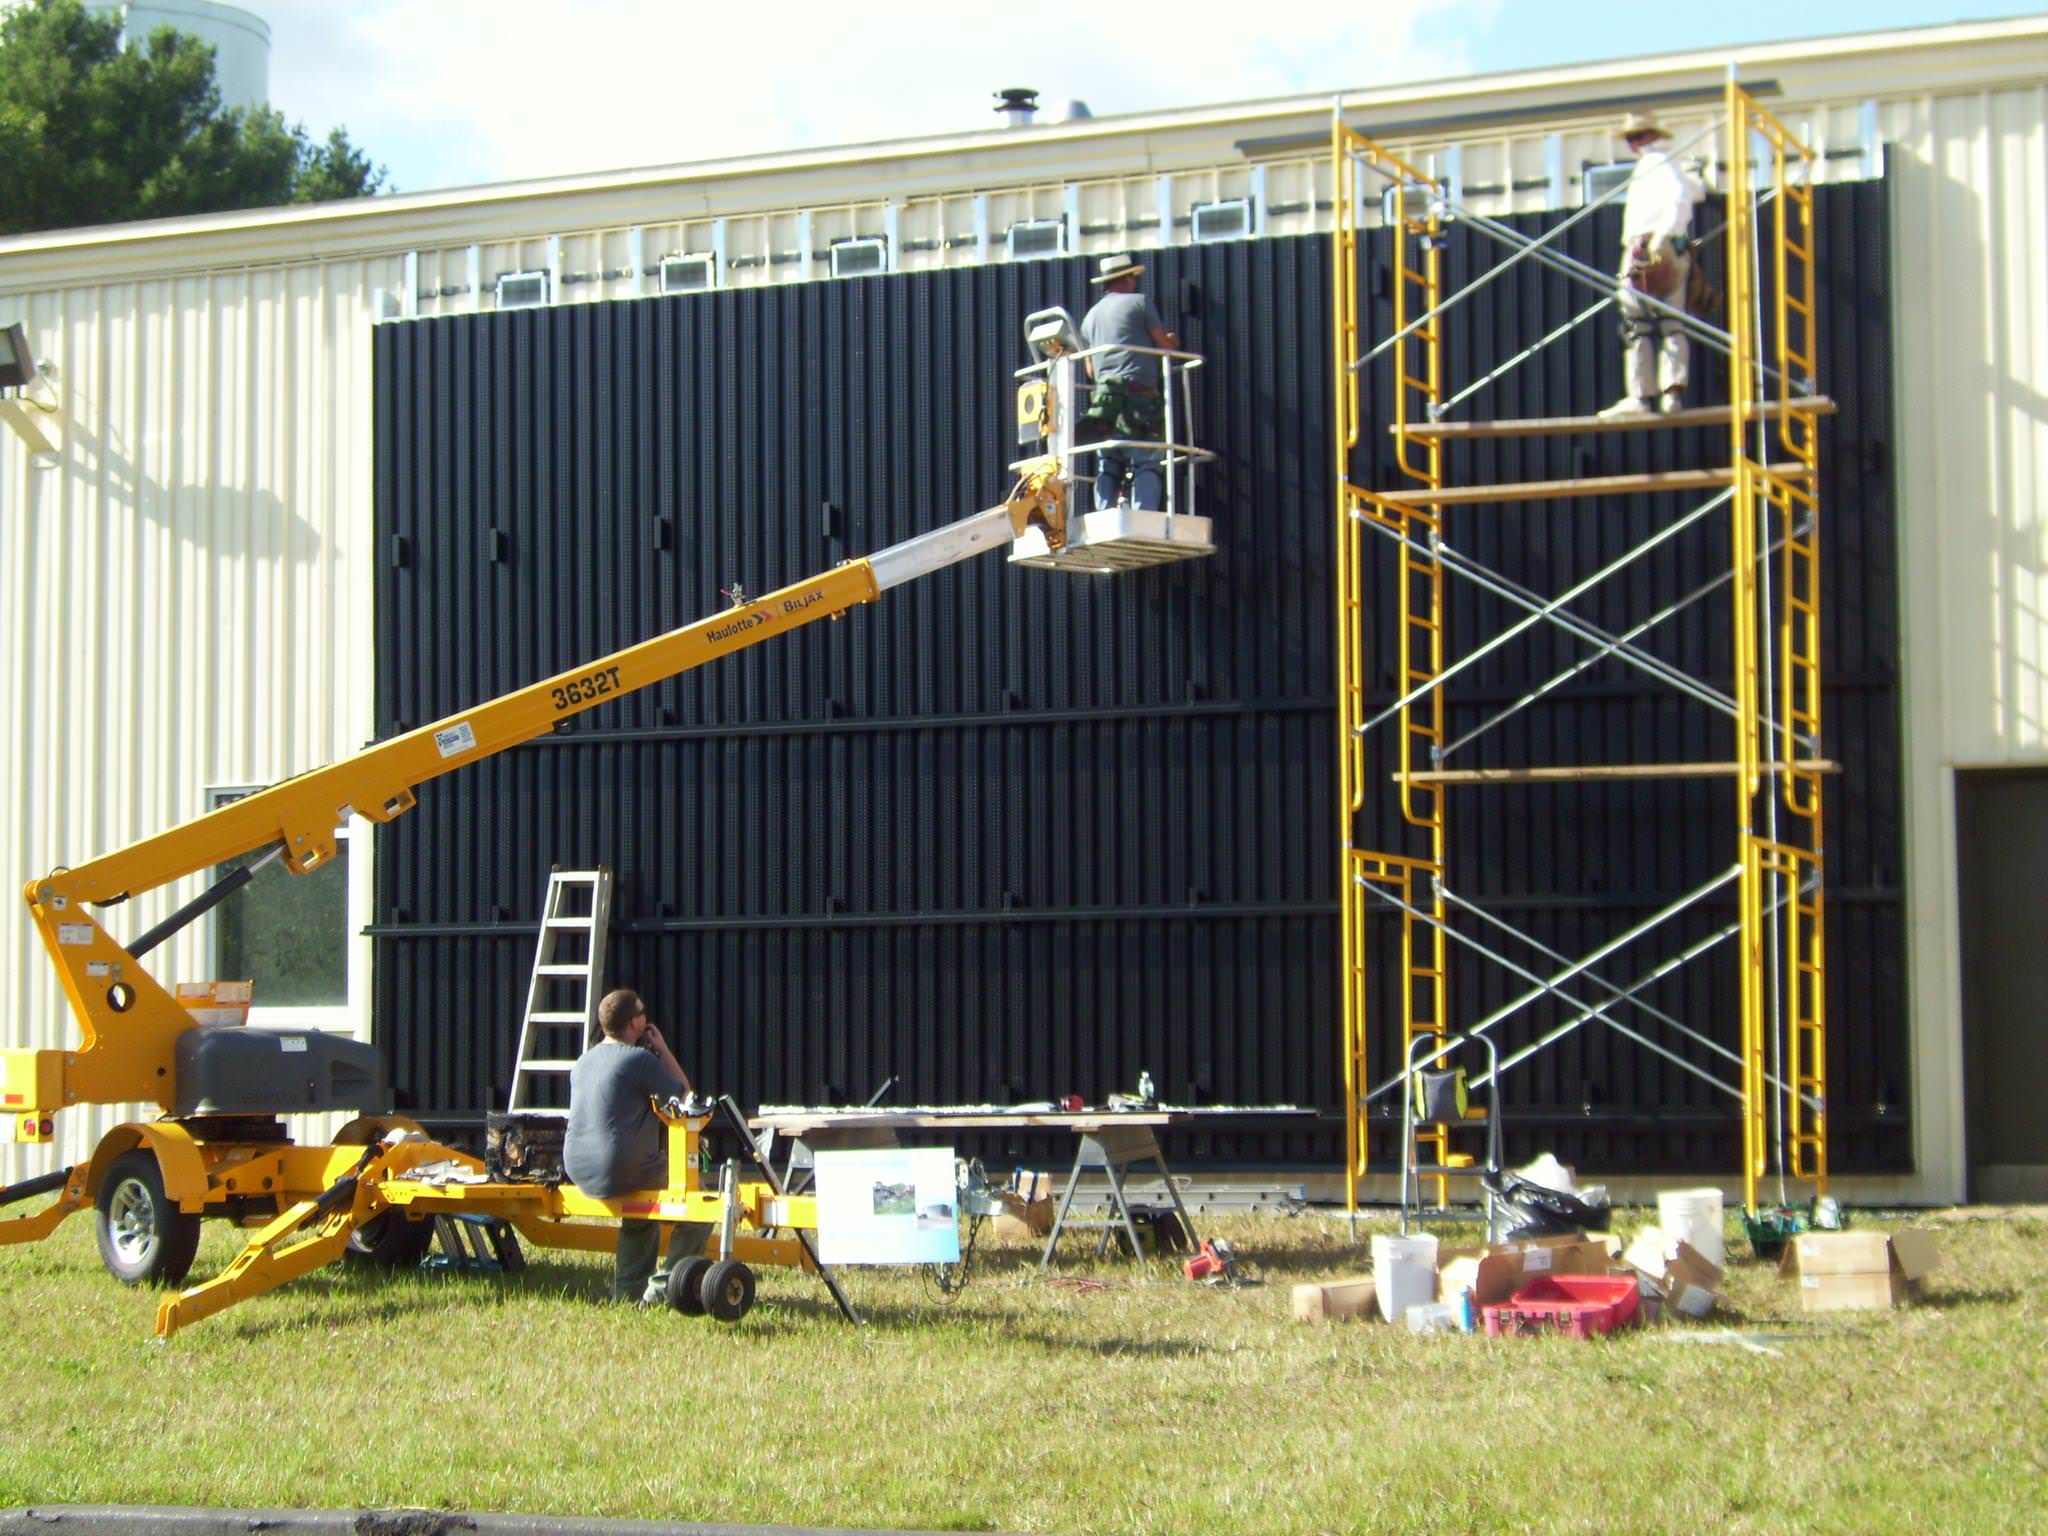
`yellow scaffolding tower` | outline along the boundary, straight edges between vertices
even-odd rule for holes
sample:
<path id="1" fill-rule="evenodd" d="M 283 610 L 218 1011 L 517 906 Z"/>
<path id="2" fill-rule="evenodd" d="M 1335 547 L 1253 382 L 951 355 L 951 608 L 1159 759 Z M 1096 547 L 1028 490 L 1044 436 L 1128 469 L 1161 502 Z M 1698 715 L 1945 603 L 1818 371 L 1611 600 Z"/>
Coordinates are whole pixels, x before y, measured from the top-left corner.
<path id="1" fill-rule="evenodd" d="M 1360 664 L 1364 653 L 1363 545 L 1351 528 L 1360 513 L 1382 521 L 1400 537 L 1399 578 L 1404 593 L 1418 585 L 1428 594 L 1419 606 L 1403 598 L 1396 670 L 1403 692 L 1434 681 L 1443 666 L 1443 570 L 1430 554 L 1436 518 L 1428 502 L 1386 500 L 1349 483 L 1349 459 L 1360 438 L 1358 247 L 1361 173 L 1368 168 L 1391 182 L 1395 230 L 1393 408 L 1397 464 L 1418 491 L 1434 490 L 1442 484 L 1443 443 L 1409 432 L 1411 425 L 1438 419 L 1443 355 L 1437 325 L 1441 286 L 1440 204 L 1428 174 L 1343 125 L 1333 124 L 1336 353 L 1337 595 L 1340 715 L 1339 800 L 1343 828 L 1340 868 L 1348 1210 L 1356 1212 L 1358 1185 L 1367 1167 L 1366 910 L 1369 885 L 1391 890 L 1405 909 L 1427 909 L 1434 924 L 1403 912 L 1403 1056 L 1416 1035 L 1445 1029 L 1447 959 L 1439 881 L 1445 853 L 1442 790 L 1402 779 L 1400 813 L 1429 836 L 1427 860 L 1366 852 L 1355 845 L 1357 816 L 1364 810 L 1366 699 Z M 1398 735 L 1402 766 L 1428 765 L 1444 742 L 1441 693 L 1429 688 L 1399 712 Z M 1418 1134 L 1441 1161 L 1448 1151 L 1448 1136 L 1441 1125 L 1425 1125 Z"/>
<path id="2" fill-rule="evenodd" d="M 1728 331 L 1685 323 L 1730 356 L 1731 404 L 1620 423 L 1576 416 L 1535 421 L 1454 422 L 1446 410 L 1570 328 L 1569 324 L 1447 400 L 1442 329 L 1462 294 L 1442 293 L 1443 226 L 1454 217 L 1514 252 L 1463 292 L 1528 258 L 1611 296 L 1616 279 L 1557 252 L 1550 242 L 1596 203 L 1537 240 L 1451 202 L 1433 175 L 1344 125 L 1332 123 L 1340 855 L 1346 1206 L 1355 1218 L 1366 1170 L 1373 1101 L 1406 1086 L 1399 1068 L 1371 1087 L 1367 913 L 1376 903 L 1400 915 L 1402 1062 L 1423 1032 L 1455 1037 L 1448 994 L 1449 944 L 1468 945 L 1533 985 L 1465 1029 L 1484 1034 L 1529 1001 L 1553 996 L 1578 1010 L 1577 1017 L 1503 1059 L 1503 1071 L 1593 1019 L 1712 1083 L 1739 1103 L 1746 1210 L 1771 1169 L 1826 1191 L 1818 418 L 1833 406 L 1817 392 L 1814 153 L 1730 78 L 1722 125 L 1727 169 Z M 1576 961 L 1514 934 L 1560 968 L 1547 976 L 1518 965 L 1453 923 L 1467 916 L 1515 932 L 1457 894 L 1448 877 L 1444 800 L 1451 785 L 1721 774 L 1735 789 L 1736 863 Z M 1462 770 L 1449 767 L 1445 690 L 1452 676 L 1515 635 L 1544 621 L 1728 715 L 1733 727 L 1733 762 Z M 1449 507 L 1538 498 L 1715 490 L 1710 501 L 1667 524 L 1623 556 L 1551 600 L 1463 557 L 1445 537 Z M 1731 459 L 1727 468 L 1495 486 L 1445 484 L 1445 444 L 1457 440 L 1727 422 Z M 1727 510 L 1730 570 L 1619 637 L 1570 614 L 1567 603 L 1668 537 Z M 1685 676 L 1632 640 L 1677 609 L 1726 585 L 1730 590 L 1735 678 L 1731 693 Z M 1657 1009 L 1638 995 L 1653 982 L 1732 937 L 1738 953 L 1739 1047 Z M 1593 968 L 1732 883 L 1737 920 L 1626 985 L 1609 982 Z M 1367 185 L 1389 188 L 1392 331 L 1366 349 L 1358 293 L 1361 214 Z M 1396 542 L 1394 702 L 1369 710 L 1366 554 L 1371 539 Z M 1373 852 L 1357 846 L 1367 802 L 1366 738 L 1383 722 L 1395 727 L 1392 775 L 1402 824 L 1421 830 L 1427 853 Z M 1403 485 L 1368 490 L 1350 479 L 1361 432 L 1359 375 L 1378 356 L 1391 352 L 1391 434 Z M 1454 661 L 1447 652 L 1447 572 L 1482 585 L 1529 615 Z M 1624 1005 L 1690 1038 L 1740 1070 L 1733 1086 L 1620 1019 Z M 1450 1125 L 1421 1124 L 1403 1157 L 1438 1170 L 1471 1163 L 1451 1148 Z M 1759 273 L 1768 200 L 1771 323 L 1767 348 Z M 1591 1004 L 1563 988 L 1591 985 L 1606 995 Z M 1584 661 L 1545 684 L 1536 697 L 1593 663 Z M 1434 1174 L 1435 1203 L 1447 1203 L 1447 1175 Z M 1764 193 L 1750 154 L 1765 149 Z"/>

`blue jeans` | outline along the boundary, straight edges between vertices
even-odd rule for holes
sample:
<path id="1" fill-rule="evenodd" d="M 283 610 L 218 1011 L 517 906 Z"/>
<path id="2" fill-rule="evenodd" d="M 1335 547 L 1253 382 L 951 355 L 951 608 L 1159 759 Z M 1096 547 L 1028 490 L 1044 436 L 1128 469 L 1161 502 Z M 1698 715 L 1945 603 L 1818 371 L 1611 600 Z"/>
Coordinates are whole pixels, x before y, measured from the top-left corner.
<path id="1" fill-rule="evenodd" d="M 1095 505 L 1098 511 L 1115 506 L 1127 470 L 1131 479 L 1131 504 L 1138 509 L 1160 511 L 1164 503 L 1163 451 L 1152 449 L 1125 448 L 1098 451 L 1096 456 Z"/>

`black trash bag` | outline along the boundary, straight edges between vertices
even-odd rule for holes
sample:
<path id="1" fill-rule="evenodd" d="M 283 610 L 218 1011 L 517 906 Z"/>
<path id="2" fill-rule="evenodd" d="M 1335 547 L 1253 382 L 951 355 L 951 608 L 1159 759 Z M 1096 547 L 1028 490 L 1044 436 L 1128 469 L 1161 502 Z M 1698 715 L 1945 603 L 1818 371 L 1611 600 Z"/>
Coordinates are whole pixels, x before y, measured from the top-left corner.
<path id="1" fill-rule="evenodd" d="M 1511 1225 L 1505 1233 L 1507 1242 L 1608 1230 L 1610 1223 L 1608 1206 L 1594 1206 L 1578 1198 L 1532 1182 L 1512 1172 L 1485 1175 L 1482 1181 Z"/>

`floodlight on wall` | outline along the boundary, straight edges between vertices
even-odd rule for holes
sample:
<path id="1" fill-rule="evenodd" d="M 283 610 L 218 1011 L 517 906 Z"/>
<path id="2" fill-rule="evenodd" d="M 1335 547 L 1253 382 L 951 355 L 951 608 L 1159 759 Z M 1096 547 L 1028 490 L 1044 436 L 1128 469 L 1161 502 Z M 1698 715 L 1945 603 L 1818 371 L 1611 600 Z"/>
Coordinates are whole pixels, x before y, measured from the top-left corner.
<path id="1" fill-rule="evenodd" d="M 24 324 L 17 322 L 0 329 L 0 389 L 24 389 L 36 376 L 36 368 L 29 345 Z"/>
<path id="2" fill-rule="evenodd" d="M 659 291 L 664 294 L 699 292 L 715 288 L 718 281 L 716 252 L 675 254 L 662 258 L 658 268 Z"/>
<path id="3" fill-rule="evenodd" d="M 1015 222 L 1007 230 L 1007 249 L 1011 259 L 1032 259 L 1054 257 L 1065 254 L 1065 221 L 1058 219 Z"/>
<path id="4" fill-rule="evenodd" d="M 1235 199 L 1196 205 L 1191 211 L 1191 232 L 1196 244 L 1246 238 L 1252 233 L 1252 211 L 1249 199 Z"/>
<path id="5" fill-rule="evenodd" d="M 61 447 L 58 404 L 48 378 L 48 369 L 38 363 L 29 344 L 25 324 L 18 322 L 0 328 L 0 420 L 37 455 L 55 455 Z"/>
<path id="6" fill-rule="evenodd" d="M 835 242 L 830 249 L 830 273 L 834 278 L 881 274 L 888 269 L 888 242 L 880 237 L 857 237 Z"/>
<path id="7" fill-rule="evenodd" d="M 510 309 L 540 306 L 549 303 L 550 274 L 544 270 L 503 274 L 497 279 L 495 291 L 497 308 Z"/>

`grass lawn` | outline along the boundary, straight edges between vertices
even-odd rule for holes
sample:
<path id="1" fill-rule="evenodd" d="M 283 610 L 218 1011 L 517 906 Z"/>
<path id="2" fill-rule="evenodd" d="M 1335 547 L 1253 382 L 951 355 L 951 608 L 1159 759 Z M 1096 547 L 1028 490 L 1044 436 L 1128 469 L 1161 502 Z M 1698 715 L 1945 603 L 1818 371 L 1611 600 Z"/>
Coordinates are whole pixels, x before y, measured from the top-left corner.
<path id="1" fill-rule="evenodd" d="M 1261 1263 L 1267 1283 L 1233 1291 L 1190 1284 L 1168 1265 L 1070 1264 L 1049 1282 L 1023 1247 L 995 1248 L 962 1298 L 938 1300 L 913 1273 L 848 1271 L 845 1283 L 873 1326 L 846 1327 L 815 1280 L 768 1270 L 756 1310 L 737 1326 L 601 1304 L 608 1260 L 543 1254 L 515 1278 L 327 1271 L 196 1326 L 166 1346 L 151 1340 L 156 1294 L 119 1288 L 101 1272 L 84 1214 L 39 1246 L 0 1249 L 6 1415 L 0 1504 L 107 1503 L 319 1507 L 390 1505 L 770 1523 L 1044 1532 L 1695 1531 L 1937 1532 L 2047 1530 L 2048 1223 L 2032 1215 L 1915 1218 L 1940 1229 L 1944 1256 L 1925 1304 L 1902 1312 L 1800 1319 L 1793 1290 L 1762 1265 L 1732 1261 L 1726 1284 L 1746 1328 L 1775 1335 L 1776 1356 L 1683 1340 L 1701 1328 L 1643 1329 L 1606 1343 L 1412 1335 L 1377 1324 L 1297 1325 L 1289 1314 L 1291 1284 L 1365 1272 L 1342 1218 L 1253 1216 L 1205 1221 Z M 195 1275 L 225 1263 L 235 1235 L 210 1223 Z"/>

